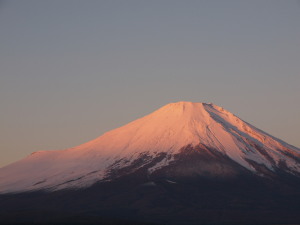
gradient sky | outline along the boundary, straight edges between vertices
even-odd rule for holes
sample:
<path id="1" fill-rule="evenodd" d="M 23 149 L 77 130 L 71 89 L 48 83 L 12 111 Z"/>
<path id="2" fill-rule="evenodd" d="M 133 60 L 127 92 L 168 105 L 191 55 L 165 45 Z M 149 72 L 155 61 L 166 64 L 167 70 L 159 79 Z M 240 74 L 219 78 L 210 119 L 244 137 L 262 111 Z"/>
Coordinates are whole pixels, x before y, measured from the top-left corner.
<path id="1" fill-rule="evenodd" d="M 17 1 L 0 1 L 0 145 L 0 167 L 26 156 L 34 151 L 41 150 L 61 149 L 72 147 L 98 137 L 104 132 L 120 126 L 147 114 L 168 103 L 179 101 L 210 102 L 221 106 L 261 129 L 293 145 L 300 147 L 300 2 L 295 0 L 203 1 L 167 1 L 161 0 L 113 1 L 37 0 Z"/>

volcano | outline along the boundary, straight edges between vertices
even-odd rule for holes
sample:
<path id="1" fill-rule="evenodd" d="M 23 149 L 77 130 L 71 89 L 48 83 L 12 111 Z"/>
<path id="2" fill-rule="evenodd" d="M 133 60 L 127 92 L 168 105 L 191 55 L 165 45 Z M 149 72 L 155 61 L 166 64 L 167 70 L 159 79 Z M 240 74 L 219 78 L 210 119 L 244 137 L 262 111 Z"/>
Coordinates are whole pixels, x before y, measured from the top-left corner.
<path id="1" fill-rule="evenodd" d="M 23 159 L 0 169 L 0 205 L 6 209 L 0 210 L 0 216 L 11 222 L 30 222 L 34 221 L 49 222 L 70 222 L 65 218 L 72 218 L 72 222 L 95 222 L 111 220 L 111 218 L 139 222 L 181 224 L 230 223 L 275 223 L 300 222 L 300 216 L 298 216 L 300 195 L 300 149 L 286 143 L 260 130 L 219 106 L 205 103 L 178 102 L 169 104 L 142 118 L 136 120 L 124 126 L 108 132 L 92 141 L 66 150 L 46 151 L 38 151 Z M 49 217 L 38 218 L 33 212 L 42 210 Z M 79 214 L 81 219 L 75 220 Z M 12 216 L 17 214 L 19 219 Z"/>

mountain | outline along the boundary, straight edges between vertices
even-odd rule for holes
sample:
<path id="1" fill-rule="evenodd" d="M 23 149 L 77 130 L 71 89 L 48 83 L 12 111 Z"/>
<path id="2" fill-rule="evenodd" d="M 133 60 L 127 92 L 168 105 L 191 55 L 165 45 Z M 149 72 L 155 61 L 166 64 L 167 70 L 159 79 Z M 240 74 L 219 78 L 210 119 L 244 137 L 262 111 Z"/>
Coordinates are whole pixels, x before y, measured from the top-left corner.
<path id="1" fill-rule="evenodd" d="M 67 215 L 75 220 L 79 211 L 86 222 L 93 218 L 97 222 L 104 217 L 125 219 L 152 222 L 198 224 L 200 219 L 203 223 L 239 223 L 245 219 L 251 224 L 259 219 L 266 222 L 300 222 L 298 203 L 300 199 L 300 150 L 260 130 L 224 109 L 213 104 L 185 102 L 170 103 L 144 117 L 104 134 L 96 139 L 76 147 L 64 150 L 36 152 L 25 158 L 0 169 L 0 205 L 8 209 L 0 211 L 0 215 L 8 221 L 17 214 L 26 221 L 31 222 L 36 216 L 33 212 L 44 209 L 43 213 L 48 216 L 47 222 L 54 218 L 50 212 L 60 210 L 59 216 L 54 213 L 60 223 Z"/>
<path id="2" fill-rule="evenodd" d="M 52 190 L 57 190 L 65 188 L 74 188 L 87 187 L 98 181 L 105 181 L 113 179 L 123 173 L 130 173 L 143 166 L 148 166 L 148 176 L 166 167 L 172 166 L 176 160 L 180 158 L 186 148 L 200 154 L 199 159 L 202 163 L 196 166 L 193 172 L 202 175 L 207 174 L 211 176 L 234 176 L 239 172 L 230 165 L 234 163 L 260 176 L 265 176 L 282 170 L 293 175 L 300 176 L 300 150 L 273 137 L 249 124 L 222 108 L 212 104 L 185 102 L 178 102 L 169 104 L 146 116 L 117 129 L 108 132 L 94 140 L 76 147 L 60 151 L 42 151 L 36 152 L 24 159 L 5 167 L 0 170 L 0 192 L 4 193 L 43 189 Z M 191 168 L 181 168 L 180 173 L 192 173 Z M 202 158 L 210 158 L 216 163 L 204 163 Z"/>

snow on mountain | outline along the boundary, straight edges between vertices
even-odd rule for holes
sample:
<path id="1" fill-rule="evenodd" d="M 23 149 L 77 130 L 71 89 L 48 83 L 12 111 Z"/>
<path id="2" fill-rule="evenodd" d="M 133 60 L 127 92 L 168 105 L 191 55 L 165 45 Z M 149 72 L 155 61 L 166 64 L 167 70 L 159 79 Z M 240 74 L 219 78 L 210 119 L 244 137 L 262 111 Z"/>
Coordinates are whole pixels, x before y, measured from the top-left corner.
<path id="1" fill-rule="evenodd" d="M 98 181 L 110 179 L 109 170 L 116 168 L 120 169 L 129 166 L 138 159 L 143 159 L 145 164 L 164 152 L 164 157 L 148 169 L 149 174 L 170 164 L 180 152 L 181 149 L 187 146 L 204 146 L 214 149 L 255 174 L 260 174 L 254 164 L 262 165 L 271 171 L 284 170 L 289 173 L 299 176 L 300 172 L 300 149 L 279 140 L 245 122 L 221 107 L 212 104 L 185 102 L 179 102 L 166 105 L 154 112 L 142 118 L 136 120 L 124 126 L 108 132 L 96 139 L 76 147 L 64 150 L 54 151 L 44 151 L 36 152 L 25 158 L 0 169 L 0 193 L 28 191 L 41 189 L 54 190 L 66 188 L 76 188 L 87 187 Z"/>

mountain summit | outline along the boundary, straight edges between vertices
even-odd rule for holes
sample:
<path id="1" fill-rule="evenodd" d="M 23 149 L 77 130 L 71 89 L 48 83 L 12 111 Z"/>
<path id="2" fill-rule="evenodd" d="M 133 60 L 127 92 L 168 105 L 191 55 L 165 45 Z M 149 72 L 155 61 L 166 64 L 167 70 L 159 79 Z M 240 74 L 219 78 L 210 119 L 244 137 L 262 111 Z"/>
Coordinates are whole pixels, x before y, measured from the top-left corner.
<path id="1" fill-rule="evenodd" d="M 222 108 L 213 104 L 184 102 L 168 104 L 148 115 L 121 127 L 108 132 L 96 139 L 76 147 L 64 150 L 48 151 L 41 151 L 33 153 L 28 157 L 0 169 L 0 193 L 20 192 L 38 190 L 46 190 L 51 191 L 69 188 L 85 188 L 99 182 L 110 182 L 120 177 L 140 171 L 145 171 L 141 173 L 150 181 L 159 177 L 176 180 L 186 177 L 217 177 L 222 178 L 233 177 L 248 173 L 263 177 L 273 177 L 280 173 L 285 173 L 296 177 L 300 177 L 300 150 L 264 132 L 249 124 Z"/>

